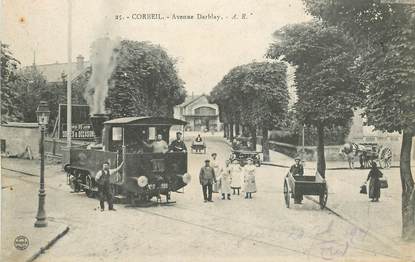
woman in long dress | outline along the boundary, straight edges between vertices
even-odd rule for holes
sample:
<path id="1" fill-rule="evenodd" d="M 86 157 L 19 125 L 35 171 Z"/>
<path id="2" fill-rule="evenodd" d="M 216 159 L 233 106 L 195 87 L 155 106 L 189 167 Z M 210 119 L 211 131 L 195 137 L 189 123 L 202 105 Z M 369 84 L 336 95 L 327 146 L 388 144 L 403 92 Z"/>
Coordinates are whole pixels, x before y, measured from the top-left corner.
<path id="1" fill-rule="evenodd" d="M 220 175 L 221 169 L 218 161 L 217 160 L 217 153 L 212 153 L 211 156 L 210 165 L 214 170 L 215 176 L 219 177 Z M 214 193 L 218 193 L 219 191 L 219 186 L 216 182 L 214 185 L 213 183 L 213 191 Z"/>
<path id="2" fill-rule="evenodd" d="M 254 164 L 253 163 L 252 159 L 248 159 L 247 161 L 248 161 L 247 165 L 245 165 L 243 169 L 244 177 L 244 183 L 245 199 L 252 198 L 252 193 L 254 193 L 257 191 L 255 179 L 256 168 Z"/>
<path id="3" fill-rule="evenodd" d="M 231 192 L 231 184 L 232 178 L 229 167 L 229 163 L 227 160 L 227 166 L 226 168 L 221 170 L 221 173 L 219 179 L 220 191 L 222 196 L 222 200 L 224 200 L 227 195 L 227 200 L 231 200 L 230 196 Z"/>
<path id="4" fill-rule="evenodd" d="M 237 194 L 236 193 L 236 191 L 239 196 L 242 183 L 242 168 L 240 165 L 238 160 L 234 158 L 229 166 L 229 170 L 231 175 L 231 188 L 233 191 L 233 195 Z"/>
<path id="5" fill-rule="evenodd" d="M 372 166 L 367 178 L 366 183 L 369 181 L 369 198 L 373 199 L 370 201 L 374 202 L 378 202 L 380 197 L 380 190 L 381 186 L 380 184 L 380 180 L 379 180 L 383 175 L 379 169 L 377 168 L 377 164 L 374 162 L 372 162 Z"/>

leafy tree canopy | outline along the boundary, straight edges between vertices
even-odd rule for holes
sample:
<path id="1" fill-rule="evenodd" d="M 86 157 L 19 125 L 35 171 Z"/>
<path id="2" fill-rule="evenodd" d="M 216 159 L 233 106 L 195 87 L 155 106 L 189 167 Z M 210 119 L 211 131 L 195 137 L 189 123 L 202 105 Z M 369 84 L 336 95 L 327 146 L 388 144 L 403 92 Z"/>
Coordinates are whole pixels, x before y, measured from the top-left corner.
<path id="1" fill-rule="evenodd" d="M 363 94 L 353 72 L 354 62 L 353 44 L 345 35 L 344 33 L 334 27 L 327 27 L 323 24 L 314 20 L 313 22 L 291 25 L 286 26 L 276 32 L 277 41 L 271 45 L 267 53 L 267 57 L 271 58 L 284 60 L 297 67 L 295 82 L 297 89 L 298 100 L 295 106 L 298 117 L 301 122 L 318 126 L 336 125 L 345 126 L 353 115 L 353 109 L 360 104 Z"/>
<path id="2" fill-rule="evenodd" d="M 145 115 L 158 116 L 172 116 L 174 106 L 183 102 L 186 94 L 184 87 L 184 83 L 178 76 L 175 66 L 175 60 L 168 56 L 167 52 L 159 46 L 154 45 L 148 42 L 141 42 L 126 40 L 122 40 L 117 55 L 117 65 L 110 80 L 110 84 L 109 93 L 106 101 L 106 105 L 112 112 L 113 116 L 141 116 Z"/>
<path id="3" fill-rule="evenodd" d="M 376 0 L 361 1 L 357 0 L 335 0 L 331 1 L 319 0 L 303 0 L 309 12 L 313 15 L 321 19 L 326 23 L 337 26 L 349 34 L 359 48 L 358 70 L 361 83 L 367 88 L 367 97 L 365 113 L 369 125 L 374 125 L 377 129 L 390 132 L 399 131 L 406 129 L 415 134 L 415 20 L 415 9 L 414 5 L 394 4 L 386 4 Z"/>
<path id="4" fill-rule="evenodd" d="M 286 115 L 288 104 L 288 95 L 286 79 L 286 72 L 287 68 L 285 64 L 280 62 L 271 63 L 267 62 L 255 63 L 240 66 L 233 68 L 211 92 L 211 97 L 213 102 L 218 103 L 228 119 L 240 119 L 241 123 L 250 126 L 256 126 L 270 128 L 281 123 Z"/>
<path id="5" fill-rule="evenodd" d="M 1 90 L 1 111 L 2 121 L 15 121 L 20 120 L 22 116 L 17 104 L 18 100 L 18 94 L 16 88 L 16 82 L 18 81 L 17 70 L 17 66 L 21 63 L 13 57 L 8 45 L 1 43 L 0 49 L 1 49 L 0 57 L 1 63 L 0 69 L 1 71 L 1 84 L 0 82 Z"/>

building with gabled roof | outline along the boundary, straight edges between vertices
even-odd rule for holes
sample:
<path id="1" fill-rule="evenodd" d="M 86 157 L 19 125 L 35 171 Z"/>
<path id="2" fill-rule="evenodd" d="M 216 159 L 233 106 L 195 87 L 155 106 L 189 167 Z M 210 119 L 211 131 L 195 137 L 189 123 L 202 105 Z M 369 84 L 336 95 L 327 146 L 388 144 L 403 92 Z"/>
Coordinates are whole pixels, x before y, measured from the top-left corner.
<path id="1" fill-rule="evenodd" d="M 30 70 L 35 66 L 38 71 L 43 75 L 48 83 L 58 83 L 63 81 L 67 77 L 68 73 L 68 63 L 61 63 L 55 62 L 57 63 L 39 65 L 34 63 L 34 65 L 30 66 L 23 67 L 21 71 L 26 71 Z M 84 61 L 84 57 L 82 55 L 78 55 L 76 61 L 72 63 L 71 69 L 72 77 L 71 81 L 77 78 L 84 73 L 88 69 L 90 65 L 89 61 Z"/>
<path id="2" fill-rule="evenodd" d="M 188 122 L 187 128 L 191 131 L 210 131 L 215 130 L 217 131 L 221 129 L 221 124 L 219 118 L 219 109 L 217 104 L 209 103 L 207 95 L 203 94 L 204 95 L 188 96 L 183 103 L 174 107 L 174 117 L 182 120 Z"/>

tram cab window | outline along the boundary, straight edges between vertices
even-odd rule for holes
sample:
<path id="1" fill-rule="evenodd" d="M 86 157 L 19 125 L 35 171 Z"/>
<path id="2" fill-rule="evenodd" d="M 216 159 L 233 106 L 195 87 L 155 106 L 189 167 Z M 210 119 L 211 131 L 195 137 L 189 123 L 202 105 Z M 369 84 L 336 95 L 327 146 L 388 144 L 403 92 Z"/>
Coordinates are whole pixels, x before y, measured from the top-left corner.
<path id="1" fill-rule="evenodd" d="M 122 127 L 113 127 L 112 130 L 112 141 L 122 141 Z"/>

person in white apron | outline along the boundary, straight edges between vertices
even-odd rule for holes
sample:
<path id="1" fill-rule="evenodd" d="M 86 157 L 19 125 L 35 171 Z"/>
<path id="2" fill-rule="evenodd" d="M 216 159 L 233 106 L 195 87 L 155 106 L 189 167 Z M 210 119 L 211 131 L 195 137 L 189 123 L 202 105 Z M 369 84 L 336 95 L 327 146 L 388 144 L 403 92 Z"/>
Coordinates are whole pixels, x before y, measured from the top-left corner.
<path id="1" fill-rule="evenodd" d="M 226 199 L 231 200 L 230 196 L 231 192 L 231 183 L 232 179 L 229 167 L 229 161 L 227 161 L 227 167 L 221 170 L 221 172 L 218 182 L 219 180 L 219 186 L 222 197 L 222 200 L 225 200 L 226 195 L 227 197 L 228 198 Z"/>
<path id="2" fill-rule="evenodd" d="M 244 166 L 243 170 L 244 178 L 244 187 L 243 189 L 245 193 L 245 199 L 252 199 L 252 193 L 254 193 L 257 191 L 255 179 L 256 168 L 251 158 L 247 159 L 248 163 Z"/>
<path id="3" fill-rule="evenodd" d="M 242 183 L 242 168 L 240 165 L 238 160 L 237 159 L 233 159 L 228 168 L 231 175 L 231 188 L 233 191 L 233 195 L 235 195 L 237 191 L 237 196 L 238 195 L 240 195 L 240 191 Z"/>
<path id="4" fill-rule="evenodd" d="M 212 153 L 211 156 L 210 162 L 210 166 L 213 168 L 216 175 L 219 176 L 221 171 L 220 170 L 220 166 L 218 161 L 217 160 L 217 153 Z M 218 193 L 219 192 L 219 188 L 217 183 L 213 184 L 213 191 L 214 193 Z"/>

